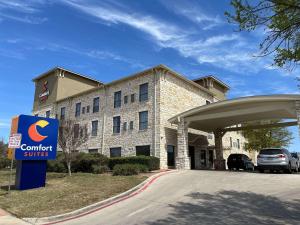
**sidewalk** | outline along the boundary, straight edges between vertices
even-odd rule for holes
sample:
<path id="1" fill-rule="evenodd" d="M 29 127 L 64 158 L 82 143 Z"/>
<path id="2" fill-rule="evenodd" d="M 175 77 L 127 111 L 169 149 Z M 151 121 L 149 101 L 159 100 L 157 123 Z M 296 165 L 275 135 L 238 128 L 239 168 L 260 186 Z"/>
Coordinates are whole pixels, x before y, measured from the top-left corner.
<path id="1" fill-rule="evenodd" d="M 0 224 L 7 225 L 28 225 L 30 224 L 26 222 L 20 219 L 19 219 L 5 211 L 0 208 Z"/>

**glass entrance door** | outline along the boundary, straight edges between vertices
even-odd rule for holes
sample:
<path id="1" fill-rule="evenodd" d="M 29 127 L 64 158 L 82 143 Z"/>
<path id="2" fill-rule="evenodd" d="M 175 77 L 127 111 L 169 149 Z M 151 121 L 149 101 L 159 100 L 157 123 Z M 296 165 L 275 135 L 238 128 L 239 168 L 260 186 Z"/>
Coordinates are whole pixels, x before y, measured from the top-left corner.
<path id="1" fill-rule="evenodd" d="M 175 147 L 171 145 L 168 145 L 167 148 L 167 159 L 168 167 L 170 168 L 174 168 L 175 166 Z"/>
<path id="2" fill-rule="evenodd" d="M 206 152 L 206 150 L 201 150 L 200 155 L 200 163 L 202 168 L 203 168 L 207 167 Z"/>

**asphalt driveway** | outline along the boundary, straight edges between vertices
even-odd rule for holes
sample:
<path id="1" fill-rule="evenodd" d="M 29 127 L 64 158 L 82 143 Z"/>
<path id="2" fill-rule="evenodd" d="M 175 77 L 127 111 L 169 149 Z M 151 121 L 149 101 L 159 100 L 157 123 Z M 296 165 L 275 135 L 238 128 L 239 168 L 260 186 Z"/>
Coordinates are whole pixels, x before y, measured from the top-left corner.
<path id="1" fill-rule="evenodd" d="M 267 174 L 219 171 L 181 171 L 168 174 L 159 178 L 144 191 L 137 195 L 131 198 L 99 211 L 77 219 L 68 221 L 61 224 L 90 224 L 105 225 L 116 224 L 120 225 L 143 224 L 152 225 L 175 224 L 212 224 L 217 225 L 229 224 L 236 225 L 251 224 L 256 225 L 260 224 L 265 225 L 269 224 L 275 225 L 300 224 L 300 174 Z"/>

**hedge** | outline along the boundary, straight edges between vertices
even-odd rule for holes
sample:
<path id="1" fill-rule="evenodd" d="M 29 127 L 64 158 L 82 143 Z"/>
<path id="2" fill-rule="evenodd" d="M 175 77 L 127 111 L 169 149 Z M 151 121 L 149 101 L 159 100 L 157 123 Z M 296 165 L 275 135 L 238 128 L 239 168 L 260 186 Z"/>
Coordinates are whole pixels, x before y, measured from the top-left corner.
<path id="1" fill-rule="evenodd" d="M 118 164 L 114 166 L 113 171 L 113 175 L 116 176 L 116 175 L 123 176 L 137 175 L 138 174 L 141 172 L 147 172 L 148 170 L 147 166 L 140 164 Z"/>
<path id="2" fill-rule="evenodd" d="M 109 163 L 108 165 L 110 169 L 113 169 L 115 165 L 120 164 L 139 164 L 147 166 L 147 169 L 148 167 L 149 171 L 156 170 L 160 169 L 160 162 L 159 158 L 151 156 L 132 156 L 128 157 L 121 157 L 111 158 L 109 159 Z"/>

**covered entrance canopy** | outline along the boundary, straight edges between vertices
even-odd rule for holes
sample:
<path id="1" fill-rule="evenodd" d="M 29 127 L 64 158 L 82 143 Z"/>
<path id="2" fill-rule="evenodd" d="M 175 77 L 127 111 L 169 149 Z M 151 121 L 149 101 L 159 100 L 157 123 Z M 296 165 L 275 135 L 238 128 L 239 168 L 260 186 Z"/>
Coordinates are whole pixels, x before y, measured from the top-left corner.
<path id="1" fill-rule="evenodd" d="M 224 168 L 225 164 L 223 157 L 222 138 L 226 131 L 232 131 L 243 130 L 243 127 L 231 127 L 239 124 L 250 121 L 277 119 L 295 119 L 292 121 L 276 124 L 272 124 L 272 126 L 288 126 L 300 124 L 300 95 L 271 95 L 267 96 L 260 96 L 246 97 L 221 101 L 207 105 L 197 107 L 172 117 L 169 121 L 174 124 L 178 124 L 178 156 L 176 159 L 176 167 L 179 169 L 186 169 L 190 168 L 189 158 L 187 152 L 188 147 L 187 146 L 188 128 L 191 128 L 208 132 L 214 132 L 215 138 L 216 159 L 215 168 L 218 169 Z M 253 128 L 262 128 L 269 125 L 254 126 Z"/>

